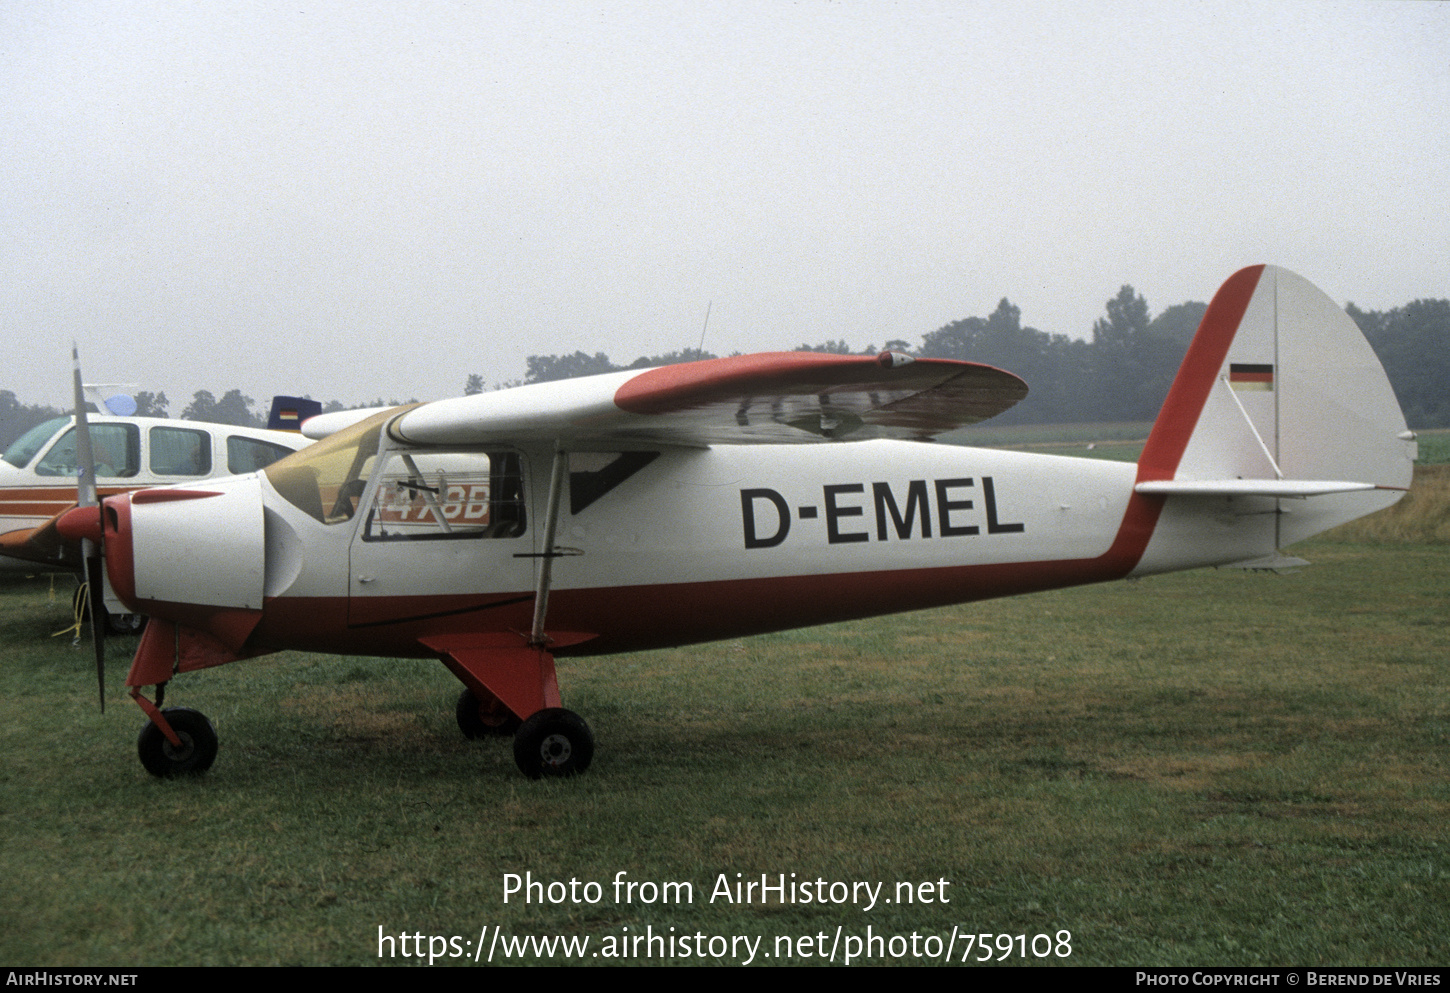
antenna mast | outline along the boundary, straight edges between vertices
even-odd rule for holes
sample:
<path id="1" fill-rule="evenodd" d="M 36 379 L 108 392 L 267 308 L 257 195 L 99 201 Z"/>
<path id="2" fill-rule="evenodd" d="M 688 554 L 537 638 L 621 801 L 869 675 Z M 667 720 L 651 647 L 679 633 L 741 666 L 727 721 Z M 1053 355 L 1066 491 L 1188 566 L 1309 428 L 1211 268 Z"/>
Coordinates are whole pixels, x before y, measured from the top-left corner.
<path id="1" fill-rule="evenodd" d="M 703 354 L 703 346 L 707 329 L 711 309 L 713 301 L 707 302 L 707 311 L 705 317 L 699 346 L 697 350 Z"/>

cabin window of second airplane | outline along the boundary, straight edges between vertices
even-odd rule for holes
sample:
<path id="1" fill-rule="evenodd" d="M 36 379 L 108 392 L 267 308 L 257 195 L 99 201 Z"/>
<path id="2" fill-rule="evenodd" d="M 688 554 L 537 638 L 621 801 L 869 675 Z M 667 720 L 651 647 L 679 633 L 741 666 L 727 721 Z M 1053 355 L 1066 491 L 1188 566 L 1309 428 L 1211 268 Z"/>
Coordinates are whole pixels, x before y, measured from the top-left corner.
<path id="1" fill-rule="evenodd" d="M 383 467 L 363 531 L 363 541 L 443 540 L 465 538 L 515 538 L 525 533 L 527 523 L 521 457 L 512 451 L 456 453 L 392 452 Z"/>
<path id="2" fill-rule="evenodd" d="M 133 424 L 102 423 L 89 426 L 97 479 L 135 477 L 140 471 L 140 436 L 138 427 Z M 76 433 L 73 427 L 55 443 L 36 466 L 35 471 L 38 476 L 62 476 L 75 477 L 77 473 Z"/>
<path id="3" fill-rule="evenodd" d="M 149 433 L 151 471 L 156 475 L 167 476 L 205 476 L 210 473 L 212 464 L 211 449 L 211 436 L 209 432 L 173 427 L 153 427 Z"/>

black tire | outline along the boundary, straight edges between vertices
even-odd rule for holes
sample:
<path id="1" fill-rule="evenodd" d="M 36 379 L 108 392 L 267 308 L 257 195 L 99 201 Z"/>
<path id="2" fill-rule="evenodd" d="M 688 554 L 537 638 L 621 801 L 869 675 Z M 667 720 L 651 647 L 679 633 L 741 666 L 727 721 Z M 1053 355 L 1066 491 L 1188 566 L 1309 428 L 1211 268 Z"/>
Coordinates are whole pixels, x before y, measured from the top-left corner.
<path id="1" fill-rule="evenodd" d="M 515 735 L 514 754 L 516 763 L 523 774 L 532 779 L 572 776 L 585 771 L 591 762 L 594 749 L 592 731 L 580 716 L 566 709 L 553 708 L 540 711 L 523 722 Z"/>
<path id="2" fill-rule="evenodd" d="M 522 722 L 497 698 L 490 695 L 490 703 L 481 706 L 477 698 L 471 690 L 465 689 L 459 697 L 456 708 L 456 719 L 463 736 L 470 740 L 510 735 L 516 732 Z"/>
<path id="3" fill-rule="evenodd" d="M 188 708 L 167 708 L 161 712 L 183 743 L 180 749 L 172 745 L 154 722 L 147 721 L 138 738 L 138 753 L 143 766 L 154 776 L 163 778 L 200 774 L 210 768 L 217 755 L 218 741 L 214 728 L 204 714 Z"/>
<path id="4" fill-rule="evenodd" d="M 106 626 L 108 633 L 125 636 L 135 636 L 140 634 L 144 629 L 148 618 L 144 615 L 127 613 L 119 614 L 106 612 Z"/>

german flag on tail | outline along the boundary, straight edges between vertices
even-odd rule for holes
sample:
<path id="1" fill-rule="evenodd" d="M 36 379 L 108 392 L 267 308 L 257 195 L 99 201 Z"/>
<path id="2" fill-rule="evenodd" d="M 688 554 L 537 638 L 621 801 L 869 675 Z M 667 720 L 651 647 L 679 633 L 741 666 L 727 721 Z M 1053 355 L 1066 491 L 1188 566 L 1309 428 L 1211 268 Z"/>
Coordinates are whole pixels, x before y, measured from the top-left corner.
<path id="1" fill-rule="evenodd" d="M 1230 387 L 1237 391 L 1272 391 L 1274 387 L 1274 365 L 1268 364 L 1231 363 L 1228 378 Z"/>
<path id="2" fill-rule="evenodd" d="M 274 396 L 269 416 L 267 427 L 273 430 L 300 432 L 301 423 L 310 417 L 315 416 L 321 412 L 320 402 L 305 398 L 282 396 Z"/>

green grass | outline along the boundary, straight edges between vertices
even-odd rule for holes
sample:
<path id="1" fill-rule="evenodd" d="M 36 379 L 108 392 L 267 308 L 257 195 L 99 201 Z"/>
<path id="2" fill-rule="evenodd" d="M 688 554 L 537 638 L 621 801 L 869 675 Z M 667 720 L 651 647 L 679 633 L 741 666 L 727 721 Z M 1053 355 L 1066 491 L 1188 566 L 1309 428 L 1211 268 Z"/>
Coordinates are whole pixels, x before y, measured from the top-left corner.
<path id="1" fill-rule="evenodd" d="M 1450 429 L 1434 429 L 1417 432 L 1419 449 L 1417 463 L 1421 465 L 1436 465 L 1450 463 Z"/>
<path id="2" fill-rule="evenodd" d="M 210 774 L 192 781 L 154 781 L 134 756 L 141 715 L 120 690 L 128 645 L 113 642 L 110 706 L 99 715 L 88 651 L 48 635 L 66 624 L 68 589 L 48 605 L 45 580 L 0 586 L 0 654 L 5 762 L 0 771 L 0 959 L 25 964 L 365 964 L 376 961 L 378 930 L 475 938 L 484 924 L 513 933 L 608 937 L 655 932 L 777 936 L 950 933 L 1072 934 L 1071 964 L 1447 964 L 1450 927 L 1450 633 L 1450 548 L 1322 543 L 1294 549 L 1316 565 L 1291 576 L 1202 571 L 641 655 L 559 662 L 566 703 L 589 719 L 600 745 L 592 770 L 575 781 L 530 783 L 515 773 L 508 741 L 465 742 L 452 724 L 457 685 L 440 664 L 285 654 L 180 677 L 166 703 L 205 710 L 217 725 L 222 753 Z M 852 907 L 707 903 L 714 879 L 736 874 L 887 883 L 950 880 L 949 903 Z M 503 904 L 503 874 L 528 872 L 538 879 L 605 883 L 599 904 Z M 607 884 L 622 869 L 635 881 L 692 881 L 692 906 L 616 905 Z"/>

